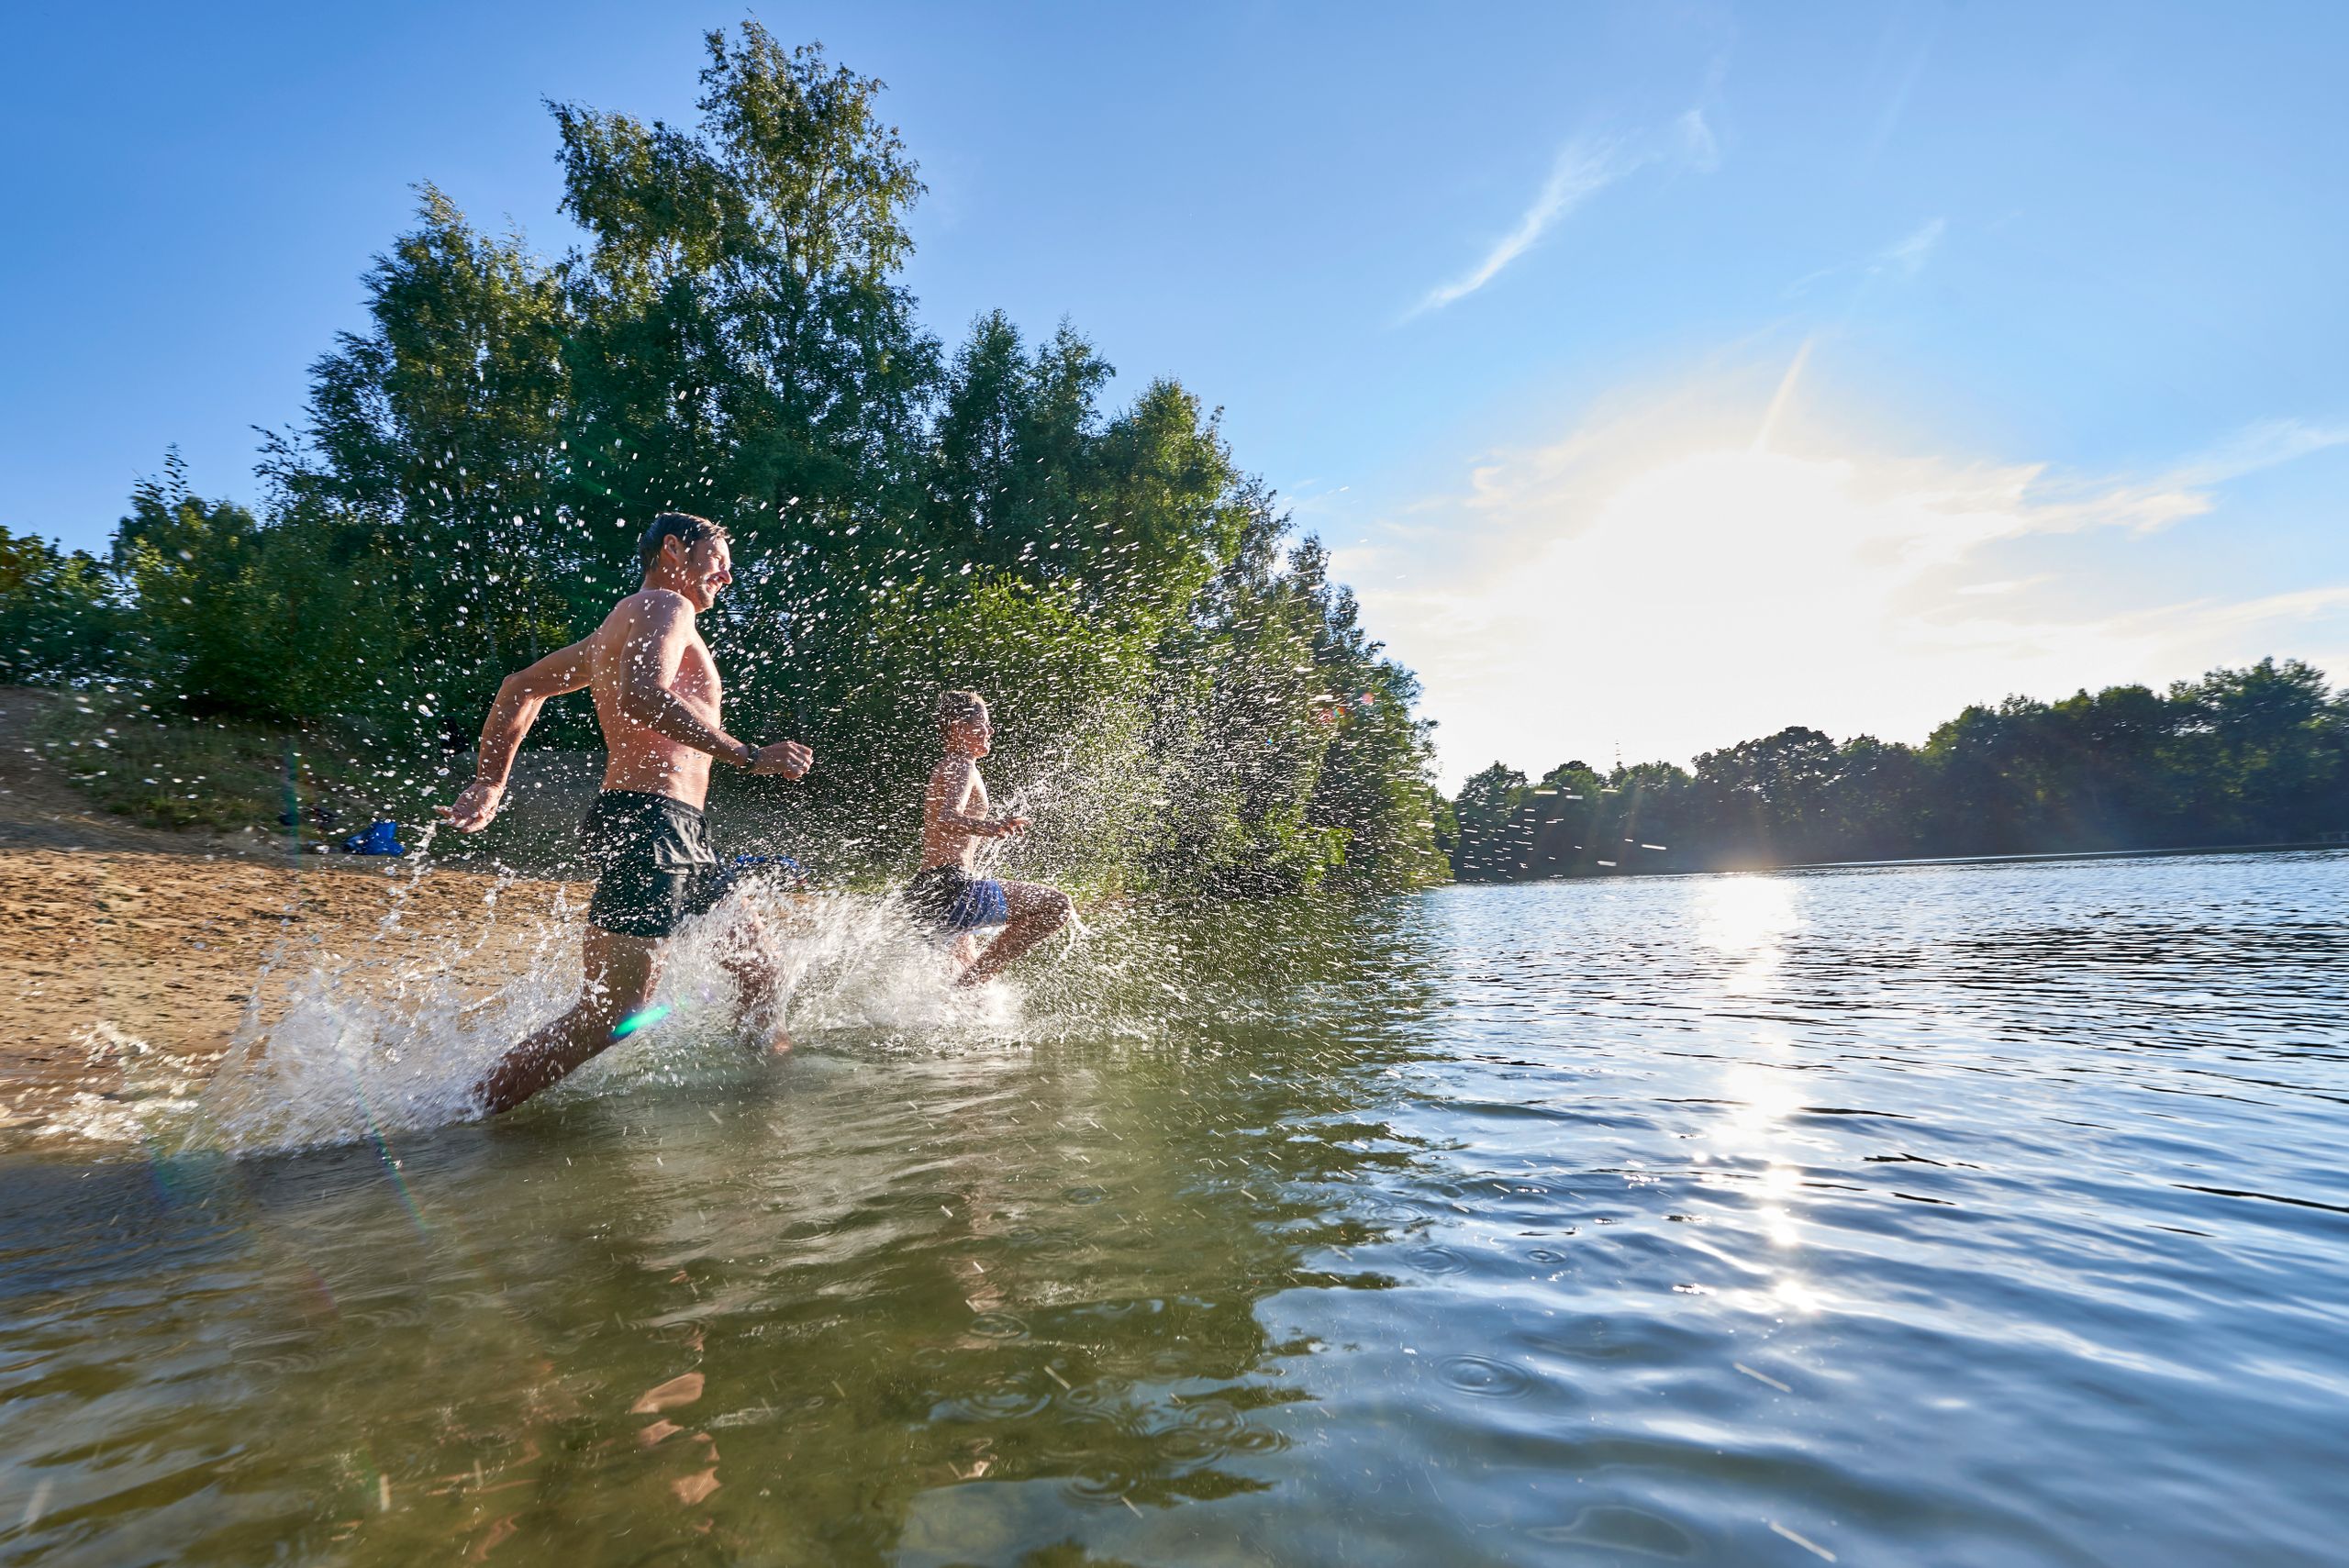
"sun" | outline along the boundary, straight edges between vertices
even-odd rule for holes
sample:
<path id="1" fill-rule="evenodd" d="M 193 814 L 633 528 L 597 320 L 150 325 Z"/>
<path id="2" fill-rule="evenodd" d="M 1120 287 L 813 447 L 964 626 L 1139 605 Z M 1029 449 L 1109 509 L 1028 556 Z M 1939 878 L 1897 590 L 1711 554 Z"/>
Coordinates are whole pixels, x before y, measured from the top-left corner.
<path id="1" fill-rule="evenodd" d="M 1638 539 L 1673 539 L 1722 561 L 1783 561 L 1789 545 L 1800 546 L 1815 570 L 1817 548 L 1851 539 L 1853 463 L 1758 450 L 1695 451 L 1642 472 L 1620 484 L 1602 507 L 1597 532 Z"/>

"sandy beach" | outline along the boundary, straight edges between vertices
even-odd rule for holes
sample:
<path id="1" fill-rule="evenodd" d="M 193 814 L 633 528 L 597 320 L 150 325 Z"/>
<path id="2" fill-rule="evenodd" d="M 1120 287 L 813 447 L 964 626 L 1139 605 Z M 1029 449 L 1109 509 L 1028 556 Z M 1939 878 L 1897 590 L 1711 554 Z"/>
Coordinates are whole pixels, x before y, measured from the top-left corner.
<path id="1" fill-rule="evenodd" d="M 251 1006 L 267 1024 L 284 998 L 264 975 L 273 957 L 292 936 L 334 948 L 340 942 L 414 943 L 478 926 L 495 876 L 441 868 L 418 880 L 415 860 L 291 854 L 284 842 L 154 830 L 101 813 L 31 747 L 25 731 L 39 694 L 0 690 L 0 960 L 15 981 L 0 994 L 0 1147 L 71 1148 L 117 1106 L 127 1118 L 141 1098 L 191 1092 L 207 1077 Z M 528 880 L 506 883 L 497 896 L 505 913 L 550 910 L 562 884 Z M 406 900 L 397 927 L 382 929 L 396 895 Z"/>

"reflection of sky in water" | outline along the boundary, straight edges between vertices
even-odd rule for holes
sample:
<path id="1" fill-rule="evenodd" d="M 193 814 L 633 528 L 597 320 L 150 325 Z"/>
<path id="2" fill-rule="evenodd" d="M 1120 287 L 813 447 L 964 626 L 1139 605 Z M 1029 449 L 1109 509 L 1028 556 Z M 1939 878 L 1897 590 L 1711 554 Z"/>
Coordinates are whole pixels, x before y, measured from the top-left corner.
<path id="1" fill-rule="evenodd" d="M 307 1155 L 8 1168 L 0 1200 L 0 1540 L 50 1558 L 247 1562 L 261 1540 L 295 1560 L 907 1562 L 2010 1562 L 2109 1560 L 2113 1541 L 2158 1540 L 2164 1562 L 2321 1562 L 2335 1540 L 2326 1491 L 2342 1464 L 2340 1325 L 2320 1304 L 2349 1295 L 2337 959 L 2349 929 L 2338 855 L 1458 889 L 1392 904 L 1115 918 L 996 1013 L 952 1018 L 853 920 L 799 951 L 801 1052 L 773 1070 L 752 1067 L 711 1024 L 726 999 L 692 953 L 663 997 L 676 1011 L 575 1086 L 492 1129 L 377 1122 L 380 1140 Z"/>

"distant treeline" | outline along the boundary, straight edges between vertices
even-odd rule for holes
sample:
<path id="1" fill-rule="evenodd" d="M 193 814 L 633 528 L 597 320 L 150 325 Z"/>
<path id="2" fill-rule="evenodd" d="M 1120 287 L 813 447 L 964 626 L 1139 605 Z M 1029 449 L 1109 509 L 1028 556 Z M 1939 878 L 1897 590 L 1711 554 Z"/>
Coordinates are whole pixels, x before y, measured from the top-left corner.
<path id="1" fill-rule="evenodd" d="M 1497 763 L 1467 780 L 1439 830 L 1460 880 L 1494 881 L 1842 861 L 2299 842 L 2349 830 L 2349 693 L 2332 694 L 2322 673 L 2299 661 L 2267 660 L 2156 692 L 2143 685 L 2114 686 L 2051 704 L 2017 697 L 1967 708 L 1918 748 L 1864 736 L 1839 744 L 1819 730 L 1799 727 L 1697 757 L 1693 773 L 1662 762 L 1600 772 L 1575 760 L 1534 781 Z"/>
<path id="2" fill-rule="evenodd" d="M 631 542 L 656 511 L 710 514 L 732 529 L 739 581 L 705 624 L 729 682 L 729 725 L 751 740 L 806 739 L 820 759 L 807 784 L 755 797 L 801 840 L 879 865 L 907 849 L 940 687 L 976 686 L 996 701 L 1001 785 L 1036 814 L 1040 853 L 1096 882 L 1252 895 L 1331 882 L 1384 888 L 1441 879 L 1428 740 L 1412 675 L 1381 655 L 1315 539 L 1288 542 L 1288 518 L 1232 459 L 1212 413 L 1174 380 L 1153 381 L 1119 409 L 1100 405 L 1110 366 L 1070 327 L 1030 344 L 1000 313 L 982 317 L 952 353 L 921 328 L 901 277 L 917 167 L 874 109 L 880 86 L 749 25 L 708 37 L 697 128 L 555 105 L 564 207 L 586 239 L 558 260 L 476 229 L 437 189 L 423 188 L 417 222 L 365 274 L 370 323 L 315 362 L 306 418 L 270 439 L 260 510 L 199 497 L 176 461 L 137 492 L 104 560 L 0 532 L 0 681 L 120 684 L 159 713 L 291 727 L 351 752 L 389 808 L 418 813 L 470 744 L 502 674 L 584 633 L 637 579 Z M 553 707 L 535 744 L 594 745 L 589 713 L 580 701 Z"/>

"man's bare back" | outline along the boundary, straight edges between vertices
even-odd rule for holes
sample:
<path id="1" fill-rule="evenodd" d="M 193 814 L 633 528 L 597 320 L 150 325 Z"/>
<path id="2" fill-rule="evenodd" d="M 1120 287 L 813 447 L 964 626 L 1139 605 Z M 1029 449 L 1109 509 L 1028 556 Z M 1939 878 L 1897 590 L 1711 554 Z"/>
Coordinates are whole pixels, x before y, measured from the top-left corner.
<path id="1" fill-rule="evenodd" d="M 732 881 L 712 845 L 702 814 L 714 756 L 761 773 L 798 779 L 813 762 L 809 749 L 795 740 L 760 748 L 734 739 L 722 728 L 723 684 L 695 619 L 731 581 L 730 547 L 721 528 L 685 514 L 657 517 L 640 546 L 645 585 L 618 603 L 594 633 L 506 679 L 484 728 L 476 778 L 444 814 L 454 828 L 470 833 L 488 825 L 501 805 L 514 757 L 547 699 L 564 693 L 590 689 L 608 752 L 602 790 L 582 829 L 588 857 L 599 868 L 584 951 L 585 991 L 574 1008 L 520 1043 L 476 1085 L 484 1108 L 503 1111 L 562 1077 L 627 1033 L 653 992 L 662 946 L 679 926 L 728 904 L 736 930 L 725 963 L 740 983 L 746 1015 L 771 1014 L 777 977 L 756 915 L 726 896 Z M 788 1049 L 778 1018 L 768 1017 L 764 1029 L 773 1049 Z"/>
<path id="2" fill-rule="evenodd" d="M 798 778 L 812 758 L 796 741 L 763 749 L 734 740 L 722 727 L 723 685 L 713 658 L 697 628 L 696 605 L 678 588 L 648 586 L 621 599 L 595 632 L 510 677 L 484 730 L 479 776 L 449 811 L 449 818 L 460 830 L 475 831 L 494 816 L 516 751 L 547 698 L 585 687 L 590 690 L 608 755 L 602 789 L 663 795 L 698 808 L 706 803 L 713 754 L 722 754 L 759 773 Z M 711 598 L 730 576 L 730 560 L 720 542 L 705 592 Z"/>

